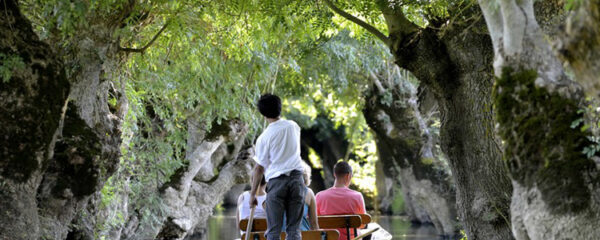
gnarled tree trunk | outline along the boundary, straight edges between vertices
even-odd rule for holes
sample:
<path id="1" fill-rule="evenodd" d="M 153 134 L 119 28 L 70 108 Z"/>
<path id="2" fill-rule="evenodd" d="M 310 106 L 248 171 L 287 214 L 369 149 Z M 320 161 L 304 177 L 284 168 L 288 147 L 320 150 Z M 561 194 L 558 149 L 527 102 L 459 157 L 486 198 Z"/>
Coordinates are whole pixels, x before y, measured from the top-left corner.
<path id="1" fill-rule="evenodd" d="M 237 120 L 232 120 L 225 124 L 215 126 L 208 134 L 202 131 L 193 123 L 188 124 L 187 164 L 178 170 L 171 178 L 169 182 L 165 183 L 161 190 L 161 196 L 167 208 L 167 216 L 156 238 L 161 239 L 182 239 L 189 234 L 197 234 L 200 238 L 206 233 L 205 225 L 214 208 L 231 187 L 242 182 L 247 182 L 252 163 L 249 159 L 251 148 L 246 149 L 238 156 L 241 146 L 245 139 L 247 130 L 246 125 Z M 220 163 L 222 158 L 233 159 L 229 161 L 224 161 L 217 175 L 211 174 L 210 178 L 202 173 L 201 169 L 215 159 Z M 223 145 L 231 145 L 222 151 L 215 152 Z M 229 148 L 233 152 L 226 152 Z"/>
<path id="2" fill-rule="evenodd" d="M 15 210 L 2 217 L 1 234 L 11 238 L 35 239 L 40 238 L 64 239 L 77 212 L 87 204 L 90 196 L 100 188 L 117 167 L 120 151 L 120 126 L 122 115 L 126 110 L 127 105 L 124 97 L 119 98 L 119 108 L 111 112 L 108 105 L 108 94 L 110 83 L 106 69 L 114 62 L 116 43 L 109 41 L 113 30 L 106 26 L 94 26 L 93 30 L 78 33 L 86 38 L 74 38 L 69 56 L 62 56 L 50 50 L 51 46 L 39 41 L 31 29 L 31 24 L 23 17 L 15 1 L 3 0 L 1 6 L 3 22 L 9 23 L 2 26 L 7 32 L 2 35 L 2 51 L 11 55 L 18 54 L 24 63 L 23 67 L 17 70 L 3 89 L 3 103 L 9 104 L 2 110 L 7 114 L 5 139 L 2 169 L 6 190 L 2 199 L 7 201 L 3 206 Z M 67 60 L 70 64 L 62 64 L 60 60 Z M 67 90 L 69 100 L 65 101 Z M 62 57 L 59 61 L 55 55 Z"/>
<path id="3" fill-rule="evenodd" d="M 391 49 L 399 66 L 411 71 L 425 86 L 432 90 L 438 100 L 441 114 L 441 145 L 448 158 L 456 186 L 458 211 L 466 233 L 470 239 L 512 239 L 509 217 L 509 206 L 511 187 L 506 168 L 501 160 L 501 153 L 495 133 L 491 99 L 491 91 L 493 80 L 491 73 L 492 46 L 488 35 L 476 32 L 474 29 L 481 27 L 482 22 L 457 24 L 442 30 L 428 28 L 410 32 L 410 28 L 391 28 Z M 388 21 L 395 22 L 401 13 L 390 16 L 383 11 Z M 471 15 L 477 15 L 476 11 Z"/>
<path id="4" fill-rule="evenodd" d="M 85 31 L 80 31 L 78 39 L 69 50 L 69 55 L 65 56 L 69 63 L 69 77 L 72 83 L 62 134 L 56 144 L 54 157 L 46 170 L 38 192 L 39 205 L 40 211 L 47 215 L 41 223 L 46 230 L 44 234 L 57 239 L 66 237 L 67 232 L 63 229 L 72 222 L 79 210 L 83 209 L 88 203 L 91 196 L 101 189 L 107 179 L 117 170 L 120 156 L 121 136 L 121 124 L 127 109 L 127 100 L 122 89 L 116 89 L 111 82 L 117 63 L 117 45 L 112 36 L 114 29 L 104 23 L 100 23 Z M 118 99 L 117 108 L 110 108 L 109 103 L 109 92 Z"/>
<path id="5" fill-rule="evenodd" d="M 375 79 L 377 88 L 372 88 L 366 95 L 366 105 L 363 112 L 369 126 L 375 132 L 380 161 L 387 176 L 391 176 L 401 184 L 406 203 L 407 211 L 413 221 L 433 223 L 440 234 L 449 237 L 458 235 L 458 222 L 456 222 L 456 194 L 449 169 L 445 169 L 438 156 L 434 154 L 434 144 L 433 139 L 419 110 L 415 88 L 407 83 L 405 87 L 400 87 L 394 84 L 385 88 Z M 390 102 L 384 102 L 385 93 L 393 95 Z M 426 215 L 419 214 L 422 210 Z M 399 72 L 396 66 L 396 70 L 390 72 Z M 385 76 L 391 78 L 394 76 Z"/>
<path id="6" fill-rule="evenodd" d="M 589 133 L 570 126 L 584 115 L 578 111 L 583 98 L 582 88 L 567 77 L 558 58 L 554 55 L 535 18 L 534 13 L 533 1 L 529 0 L 518 1 L 506 0 L 496 2 L 479 0 L 494 43 L 495 57 L 494 66 L 497 79 L 494 91 L 494 105 L 496 110 L 500 133 L 505 142 L 504 156 L 510 169 L 514 189 L 511 206 L 513 233 L 517 239 L 593 239 L 600 236 L 600 229 L 591 223 L 600 222 L 600 185 L 598 169 L 594 162 L 583 153 L 584 149 L 593 145 L 588 139 Z"/>
<path id="7" fill-rule="evenodd" d="M 490 36 L 478 30 L 485 27 L 484 22 L 476 16 L 481 13 L 476 7 L 461 9 L 460 13 L 450 13 L 464 15 L 465 22 L 448 24 L 446 20 L 442 21 L 432 20 L 429 27 L 422 29 L 411 22 L 404 16 L 401 3 L 394 1 L 377 1 L 388 26 L 389 37 L 365 22 L 344 12 L 332 4 L 330 0 L 324 0 L 332 10 L 363 27 L 387 44 L 395 57 L 397 65 L 412 72 L 426 87 L 432 91 L 438 100 L 441 114 L 441 145 L 444 152 L 448 157 L 457 192 L 457 205 L 459 216 L 469 239 L 512 239 L 509 217 L 509 207 L 511 188 L 508 171 L 501 160 L 501 151 L 495 134 L 491 98 L 491 91 L 493 80 L 491 65 L 493 54 Z"/>
<path id="8" fill-rule="evenodd" d="M 10 68 L 11 76 L 0 83 L 0 122 L 2 121 L 0 147 L 0 204 L 3 208 L 0 212 L 0 239 L 37 239 L 41 237 L 40 214 L 38 210 L 37 192 L 44 172 L 54 154 L 54 148 L 60 128 L 70 86 L 62 63 L 47 44 L 40 41 L 32 29 L 31 24 L 21 13 L 16 1 L 2 0 L 0 4 L 0 33 L 0 51 L 3 67 Z M 11 66 L 7 65 L 9 57 L 22 65 Z"/>
<path id="9" fill-rule="evenodd" d="M 559 38 L 555 39 L 555 46 L 560 58 L 572 69 L 578 82 L 583 86 L 585 91 L 591 96 L 598 98 L 600 93 L 600 1 L 596 0 L 590 0 L 588 1 L 574 1 L 576 5 L 576 10 L 571 13 L 563 27 L 564 31 L 560 33 Z"/>

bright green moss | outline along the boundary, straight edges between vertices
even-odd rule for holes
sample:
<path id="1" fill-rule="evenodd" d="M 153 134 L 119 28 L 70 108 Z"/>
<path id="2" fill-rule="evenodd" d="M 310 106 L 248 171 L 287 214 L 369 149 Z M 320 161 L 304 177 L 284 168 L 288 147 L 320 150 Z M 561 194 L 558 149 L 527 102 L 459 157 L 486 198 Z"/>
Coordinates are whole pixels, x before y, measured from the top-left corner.
<path id="1" fill-rule="evenodd" d="M 580 211 L 587 208 L 590 196 L 584 177 L 584 173 L 593 167 L 593 163 L 582 152 L 585 146 L 591 145 L 587 138 L 588 133 L 570 127 L 574 120 L 582 118 L 582 114 L 578 112 L 578 100 L 565 98 L 556 93 L 550 93 L 544 88 L 537 88 L 534 83 L 537 76 L 534 70 L 517 72 L 510 69 L 504 69 L 502 76 L 496 82 L 493 92 L 493 97 L 498 121 L 500 125 L 500 134 L 505 142 L 504 158 L 509 166 L 513 179 L 526 186 L 530 187 L 537 186 L 543 194 L 543 199 L 558 212 Z"/>

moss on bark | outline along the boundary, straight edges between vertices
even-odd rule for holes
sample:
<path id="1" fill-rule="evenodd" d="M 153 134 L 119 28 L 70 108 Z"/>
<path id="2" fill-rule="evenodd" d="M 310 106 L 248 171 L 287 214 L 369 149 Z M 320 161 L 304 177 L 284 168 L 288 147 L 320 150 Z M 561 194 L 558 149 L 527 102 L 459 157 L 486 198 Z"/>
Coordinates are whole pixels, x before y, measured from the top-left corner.
<path id="1" fill-rule="evenodd" d="M 585 174 L 595 167 L 592 161 L 583 154 L 583 149 L 591 144 L 587 137 L 590 133 L 571 128 L 572 123 L 584 116 L 579 111 L 579 104 L 578 99 L 568 99 L 555 92 L 551 93 L 545 88 L 536 86 L 535 81 L 538 76 L 534 70 L 516 71 L 506 67 L 502 73 L 501 77 L 497 79 L 493 92 L 494 103 L 496 111 L 497 119 L 501 127 L 499 132 L 505 142 L 504 158 L 509 167 L 513 179 L 526 187 L 537 187 L 543 194 L 542 198 L 555 213 L 577 212 L 587 209 L 590 201 L 590 193 L 586 185 Z"/>

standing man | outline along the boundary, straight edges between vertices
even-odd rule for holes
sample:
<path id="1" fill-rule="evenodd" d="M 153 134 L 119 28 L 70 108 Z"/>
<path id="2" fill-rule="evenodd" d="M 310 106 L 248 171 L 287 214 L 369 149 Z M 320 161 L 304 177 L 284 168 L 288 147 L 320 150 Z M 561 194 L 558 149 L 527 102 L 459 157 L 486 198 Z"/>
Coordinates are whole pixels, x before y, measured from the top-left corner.
<path id="1" fill-rule="evenodd" d="M 266 119 L 269 125 L 259 137 L 256 143 L 256 155 L 255 160 L 258 164 L 254 167 L 250 203 L 256 204 L 256 193 L 264 173 L 267 184 L 266 210 L 268 227 L 265 235 L 268 240 L 279 240 L 282 228 L 284 213 L 287 217 L 286 233 L 289 240 L 301 240 L 301 234 L 299 227 L 301 220 L 306 190 L 302 173 L 303 169 L 300 156 L 300 128 L 294 121 L 280 119 L 281 109 L 281 101 L 278 96 L 270 94 L 263 94 L 259 100 L 257 106 L 259 111 Z"/>

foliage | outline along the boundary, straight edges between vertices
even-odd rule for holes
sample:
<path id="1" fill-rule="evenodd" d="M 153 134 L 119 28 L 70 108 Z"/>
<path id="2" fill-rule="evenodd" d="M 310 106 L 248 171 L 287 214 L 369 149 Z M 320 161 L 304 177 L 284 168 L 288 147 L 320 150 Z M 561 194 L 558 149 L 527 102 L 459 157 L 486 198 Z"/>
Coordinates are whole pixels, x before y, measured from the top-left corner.
<path id="1" fill-rule="evenodd" d="M 200 129 L 210 131 L 212 124 L 228 119 L 239 118 L 250 126 L 251 133 L 256 133 L 265 125 L 254 109 L 254 102 L 260 93 L 275 90 L 276 84 L 281 84 L 284 74 L 292 76 L 299 68 L 293 57 L 307 47 L 312 47 L 318 36 L 314 29 L 327 23 L 314 20 L 326 11 L 316 10 L 305 4 L 294 2 L 281 4 L 276 8 L 269 8 L 257 2 L 242 5 L 238 0 L 197 4 L 185 3 L 169 8 L 178 10 L 174 13 L 168 9 L 156 16 L 157 20 L 121 44 L 127 47 L 140 48 L 152 39 L 159 30 L 168 24 L 161 36 L 142 54 L 130 54 L 121 75 L 125 81 L 114 82 L 124 87 L 130 107 L 123 128 L 123 157 L 119 171 L 114 178 L 122 178 L 108 183 L 103 191 L 105 201 L 110 202 L 114 199 L 109 188 L 129 188 L 129 201 L 141 218 L 141 225 L 153 228 L 160 226 L 163 209 L 158 190 L 180 166 L 186 163 L 185 155 L 188 120 L 193 119 Z M 281 14 L 290 14 L 291 18 L 283 18 Z M 126 186 L 122 186 L 125 179 L 130 179 Z M 289 48 L 293 44 L 297 47 Z"/>
<path id="2" fill-rule="evenodd" d="M 460 240 L 468 240 L 466 233 L 464 230 L 460 230 L 460 233 L 462 237 L 461 236 Z"/>
<path id="3" fill-rule="evenodd" d="M 586 155 L 589 158 L 593 158 L 600 153 L 600 109 L 598 101 L 589 97 L 584 103 L 577 113 L 582 115 L 582 117 L 575 119 L 571 124 L 571 128 L 578 129 L 582 132 L 587 132 L 592 133 L 587 137 L 590 143 L 588 146 L 585 146 L 582 153 Z"/>
<path id="4" fill-rule="evenodd" d="M 122 128 L 122 156 L 117 173 L 102 188 L 102 207 L 109 209 L 125 197 L 141 218 L 142 226 L 158 226 L 163 209 L 158 190 L 178 168 L 186 163 L 187 131 L 189 120 L 194 120 L 201 128 L 209 132 L 213 124 L 228 119 L 239 118 L 250 126 L 250 142 L 264 126 L 264 122 L 254 109 L 254 102 L 262 92 L 273 92 L 285 98 L 290 110 L 304 113 L 304 126 L 310 126 L 318 114 L 324 114 L 333 120 L 336 128 L 343 126 L 351 146 L 345 157 L 356 168 L 355 183 L 365 191 L 374 194 L 374 164 L 377 159 L 373 136 L 369 131 L 361 112 L 363 104 L 362 93 L 371 84 L 368 75 L 386 68 L 391 56 L 384 45 L 370 36 L 365 30 L 332 13 L 321 1 L 262 1 L 254 0 L 194 1 L 190 0 L 176 1 L 159 0 L 155 1 L 105 0 L 83 1 L 56 0 L 25 0 L 20 2 L 42 40 L 59 42 L 56 51 L 63 55 L 72 54 L 69 47 L 77 44 L 88 36 L 81 36 L 81 29 L 94 29 L 99 25 L 108 25 L 114 32 L 106 34 L 123 49 L 139 49 L 135 52 L 121 51 L 119 56 L 123 63 L 114 70 L 112 84 L 118 89 L 123 89 L 129 106 Z M 448 17 L 447 0 L 423 1 L 407 4 L 403 8 L 412 20 L 423 26 L 427 24 L 427 16 Z M 346 1 L 340 5 L 380 29 L 385 29 L 385 22 L 376 3 L 361 1 Z M 122 224 L 125 212 L 116 212 L 114 220 L 105 221 L 101 231 Z M 6 82 L 6 70 L 12 65 L 3 62 L 0 71 Z M 111 92 L 109 104 L 116 105 L 117 95 Z"/>
<path id="5" fill-rule="evenodd" d="M 348 151 L 343 160 L 348 160 L 355 170 L 353 182 L 362 192 L 372 197 L 376 195 L 375 180 L 375 163 L 378 159 L 374 137 L 370 131 L 361 112 L 364 105 L 363 98 L 363 92 L 367 90 L 372 81 L 368 79 L 368 74 L 372 71 L 380 71 L 387 67 L 386 62 L 390 57 L 382 44 L 367 36 L 356 38 L 356 34 L 349 29 L 345 29 L 301 55 L 296 60 L 301 70 L 292 74 L 285 74 L 285 79 L 277 86 L 290 96 L 284 105 L 289 106 L 287 114 L 293 116 L 304 129 L 320 124 L 318 117 L 325 116 L 334 123 L 333 129 L 340 129 L 343 125 L 346 138 L 350 144 Z M 293 87 L 286 85 L 290 83 Z"/>
<path id="6" fill-rule="evenodd" d="M 0 77 L 2 78 L 2 82 L 7 84 L 10 80 L 12 76 L 13 72 L 24 68 L 24 63 L 20 57 L 16 55 L 8 55 L 8 56 L 3 53 L 0 53 Z"/>

